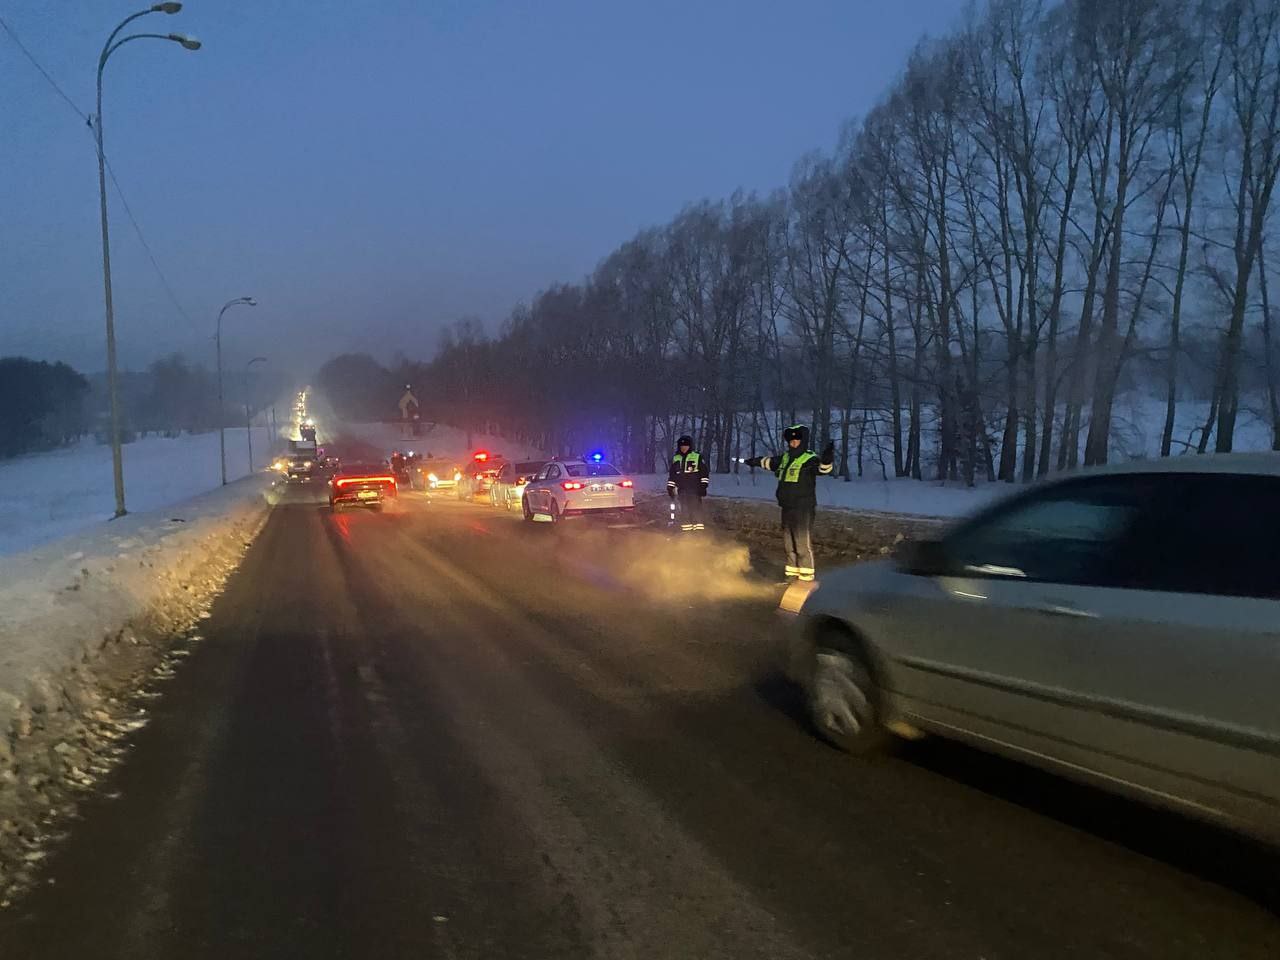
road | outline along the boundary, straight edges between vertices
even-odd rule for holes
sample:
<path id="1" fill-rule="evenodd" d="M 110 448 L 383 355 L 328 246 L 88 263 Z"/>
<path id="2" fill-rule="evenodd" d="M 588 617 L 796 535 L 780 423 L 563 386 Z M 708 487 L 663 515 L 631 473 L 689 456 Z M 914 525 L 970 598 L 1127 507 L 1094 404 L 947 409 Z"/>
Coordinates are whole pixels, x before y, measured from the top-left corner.
<path id="1" fill-rule="evenodd" d="M 278 505 L 186 659 L 120 765 L 49 860 L 45 883 L 0 917 L 0 957 L 45 958 L 755 958 L 1268 958 L 1280 956 L 1274 857 L 1234 837 L 946 743 L 922 742 L 879 762 L 850 760 L 821 744 L 798 722 L 794 695 L 771 669 L 776 589 L 737 569 L 741 557 L 723 543 L 671 544 L 661 532 L 610 529 L 588 522 L 536 526 L 488 508 L 407 496 L 396 512 L 329 512 L 307 501 Z"/>

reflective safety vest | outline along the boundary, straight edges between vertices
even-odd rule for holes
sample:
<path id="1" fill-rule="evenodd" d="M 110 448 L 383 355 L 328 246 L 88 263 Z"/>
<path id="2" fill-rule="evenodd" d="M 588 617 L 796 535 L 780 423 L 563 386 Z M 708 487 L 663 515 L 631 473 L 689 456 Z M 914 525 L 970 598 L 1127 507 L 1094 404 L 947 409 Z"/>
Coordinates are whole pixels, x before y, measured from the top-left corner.
<path id="1" fill-rule="evenodd" d="M 799 482 L 803 467 L 818 456 L 812 451 L 806 451 L 794 457 L 788 452 L 783 456 L 779 471 L 779 480 L 784 483 L 795 483 Z"/>
<path id="2" fill-rule="evenodd" d="M 689 454 L 685 455 L 676 454 L 673 458 L 673 463 L 676 465 L 679 472 L 690 473 L 696 473 L 700 470 L 701 462 L 700 454 L 692 450 Z"/>

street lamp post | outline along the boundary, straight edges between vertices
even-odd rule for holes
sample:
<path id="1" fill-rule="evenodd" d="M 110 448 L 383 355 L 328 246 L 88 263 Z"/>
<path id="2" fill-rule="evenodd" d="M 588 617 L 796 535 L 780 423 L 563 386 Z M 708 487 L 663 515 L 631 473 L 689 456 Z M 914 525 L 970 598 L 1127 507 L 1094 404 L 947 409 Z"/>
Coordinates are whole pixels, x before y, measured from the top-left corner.
<path id="1" fill-rule="evenodd" d="M 121 426 L 110 258 L 102 111 L 104 70 L 109 57 L 122 45 L 133 40 L 150 38 L 177 42 L 188 50 L 198 50 L 201 44 L 198 40 L 182 34 L 136 34 L 116 39 L 123 28 L 134 20 L 152 13 L 176 14 L 183 6 L 177 1 L 156 4 L 125 19 L 110 34 L 101 52 L 97 69 L 97 109 L 93 123 L 96 141 L 100 191 L 100 207 L 106 323 L 108 388 L 109 394 L 113 473 L 116 518 L 126 514 L 121 437 Z"/>
<path id="2" fill-rule="evenodd" d="M 221 324 L 223 315 L 232 306 L 238 305 L 257 306 L 257 301 L 252 297 L 247 296 L 233 299 L 225 304 L 219 312 L 215 332 L 219 430 L 221 477 L 221 485 L 227 485 L 225 450 L 224 399 L 222 365 L 221 336 Z"/>
<path id="3" fill-rule="evenodd" d="M 246 432 L 248 447 L 248 471 L 251 476 L 254 470 L 253 465 L 252 438 L 252 417 L 251 406 L 249 398 L 249 391 L 248 382 L 246 382 Z M 246 371 L 250 371 L 255 363 L 266 362 L 267 358 L 263 357 L 255 357 L 246 364 Z"/>

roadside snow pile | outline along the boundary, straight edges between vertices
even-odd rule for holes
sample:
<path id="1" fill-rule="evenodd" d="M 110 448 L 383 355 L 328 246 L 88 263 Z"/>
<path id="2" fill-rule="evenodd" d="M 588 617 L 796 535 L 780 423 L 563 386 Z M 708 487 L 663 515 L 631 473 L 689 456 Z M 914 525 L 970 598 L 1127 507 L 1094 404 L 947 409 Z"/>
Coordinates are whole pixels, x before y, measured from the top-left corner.
<path id="1" fill-rule="evenodd" d="M 109 520 L 115 510 L 110 447 L 90 440 L 66 448 L 0 461 L 0 555 L 17 553 Z M 134 512 L 148 511 L 183 501 L 220 486 L 219 439 L 217 431 L 174 438 L 148 437 L 123 446 L 127 507 Z M 248 439 L 244 428 L 226 430 L 227 477 L 235 480 L 248 474 Z M 273 447 L 270 429 L 254 427 L 252 440 L 255 465 L 262 466 Z"/>
<path id="2" fill-rule="evenodd" d="M 136 514 L 102 525 L 89 536 L 75 536 L 20 555 L 0 559 L 0 906 L 25 882 L 24 864 L 31 865 L 50 823 L 70 813 L 75 792 L 91 785 L 109 766 L 115 742 L 141 721 L 126 699 L 156 667 L 172 641 L 197 625 L 263 524 L 274 496 L 268 478 L 256 476 L 166 510 Z"/>

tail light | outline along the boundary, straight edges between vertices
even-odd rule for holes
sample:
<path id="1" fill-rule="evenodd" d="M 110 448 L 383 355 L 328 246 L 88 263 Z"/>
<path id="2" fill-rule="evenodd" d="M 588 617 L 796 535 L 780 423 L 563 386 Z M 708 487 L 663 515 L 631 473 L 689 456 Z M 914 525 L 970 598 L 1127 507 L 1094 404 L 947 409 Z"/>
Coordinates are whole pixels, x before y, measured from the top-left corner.
<path id="1" fill-rule="evenodd" d="M 367 483 L 371 482 L 388 483 L 394 488 L 395 486 L 395 481 L 394 477 L 388 476 L 365 476 L 361 477 L 347 477 L 338 479 L 332 482 L 338 487 L 342 487 L 348 484 L 357 483 Z"/>
<path id="2" fill-rule="evenodd" d="M 566 491 L 571 491 L 582 490 L 584 487 L 584 483 L 577 481 L 566 481 L 562 483 L 562 488 Z"/>
<path id="3" fill-rule="evenodd" d="M 634 482 L 629 479 L 623 479 L 619 485 L 623 488 L 634 488 Z"/>

